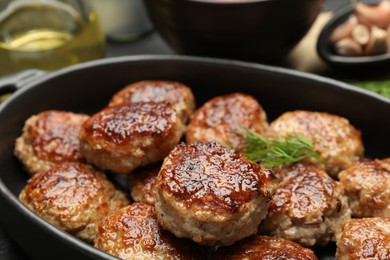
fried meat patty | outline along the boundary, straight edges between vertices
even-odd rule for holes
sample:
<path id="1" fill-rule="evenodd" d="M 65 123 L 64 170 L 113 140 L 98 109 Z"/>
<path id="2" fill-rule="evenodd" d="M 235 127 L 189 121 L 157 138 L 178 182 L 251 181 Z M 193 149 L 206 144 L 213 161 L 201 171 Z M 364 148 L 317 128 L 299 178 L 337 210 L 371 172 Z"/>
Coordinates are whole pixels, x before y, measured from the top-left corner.
<path id="1" fill-rule="evenodd" d="M 183 124 L 186 124 L 193 113 L 195 109 L 195 100 L 191 89 L 187 86 L 181 83 L 172 81 L 150 80 L 146 80 L 133 83 L 128 85 L 114 95 L 110 101 L 109 106 L 114 106 L 129 102 L 168 102 L 172 104 L 176 110 L 179 118 L 182 120 Z"/>
<path id="2" fill-rule="evenodd" d="M 344 187 L 347 196 L 348 198 L 353 217 L 383 217 L 390 218 L 390 157 L 382 160 L 365 160 L 361 162 L 357 162 L 339 174 L 340 182 Z"/>
<path id="3" fill-rule="evenodd" d="M 41 217 L 61 229 L 77 237 L 90 243 L 94 240 L 96 233 L 96 225 L 98 221 L 110 213 L 123 207 L 129 204 L 127 197 L 123 192 L 115 188 L 113 184 L 107 180 L 104 173 L 96 170 L 90 166 L 85 164 L 70 162 L 67 162 L 57 165 L 46 171 L 41 171 L 33 175 L 19 195 L 19 199 L 28 207 Z"/>
<path id="4" fill-rule="evenodd" d="M 343 225 L 342 232 L 337 242 L 337 246 L 336 259 L 341 260 L 354 260 L 367 259 L 386 260 L 390 259 L 390 219 L 386 218 L 374 217 L 376 218 L 351 219 Z"/>
<path id="5" fill-rule="evenodd" d="M 156 165 L 153 165 L 149 167 L 143 168 L 137 170 L 132 174 L 128 176 L 128 186 L 130 190 L 130 194 L 133 201 L 138 202 L 142 202 L 154 205 L 155 203 L 155 188 L 157 177 L 161 167 L 161 163 Z"/>
<path id="6" fill-rule="evenodd" d="M 237 242 L 229 247 L 220 247 L 215 255 L 212 259 L 221 260 L 275 260 L 281 259 L 296 260 L 316 260 L 318 259 L 311 249 L 302 247 L 300 244 L 281 238 L 255 235 Z"/>
<path id="7" fill-rule="evenodd" d="M 78 138 L 81 126 L 89 117 L 88 115 L 56 110 L 48 110 L 32 116 L 25 122 L 22 135 L 16 139 L 14 152 L 23 164 L 28 172 L 32 175 L 39 171 L 47 170 L 57 164 L 65 161 L 76 162 L 83 162 L 84 160 L 79 148 L 79 140 Z"/>
<path id="8" fill-rule="evenodd" d="M 270 171 L 248 160 L 244 155 L 229 148 L 223 147 L 217 142 L 199 142 L 192 144 L 183 144 L 177 145 L 164 161 L 157 178 L 156 187 L 156 209 L 158 221 L 163 228 L 170 231 L 178 237 L 187 237 L 200 244 L 209 245 L 229 245 L 241 239 L 256 233 L 258 225 L 266 215 L 271 197 L 277 185 L 276 179 Z"/>
<path id="9" fill-rule="evenodd" d="M 155 215 L 155 211 L 153 206 L 145 203 L 135 203 L 123 208 L 100 221 L 98 227 L 98 234 L 94 246 L 99 249 L 117 257 L 127 260 L 140 259 L 163 259 L 168 260 L 195 259 L 195 254 L 192 250 L 191 245 L 186 241 L 181 241 L 168 232 L 164 232 L 158 224 Z"/>
<path id="10" fill-rule="evenodd" d="M 335 237 L 342 223 L 350 218 L 351 213 L 348 204 L 347 198 L 344 194 L 343 188 L 339 183 L 328 176 L 326 172 L 314 166 L 306 166 L 302 164 L 291 165 L 289 171 L 290 173 L 284 177 L 272 198 L 267 217 L 261 224 L 260 231 L 277 237 L 281 237 L 301 244 L 308 247 L 316 245 L 324 245 L 331 241 L 335 241 Z"/>
<path id="11" fill-rule="evenodd" d="M 281 138 L 285 138 L 289 136 L 299 135 L 308 138 L 312 143 L 314 148 L 318 153 L 326 162 L 325 169 L 332 177 L 337 178 L 338 172 L 350 166 L 352 163 L 361 159 L 363 155 L 364 149 L 360 131 L 350 124 L 348 120 L 339 116 L 327 113 L 298 110 L 284 113 L 270 124 L 270 129 L 269 134 L 274 137 Z"/>
<path id="12" fill-rule="evenodd" d="M 227 146 L 235 149 L 243 146 L 244 142 L 242 134 L 244 129 L 247 129 L 255 132 L 259 134 L 265 134 L 268 127 L 268 124 L 266 114 L 262 107 L 255 98 L 249 95 L 241 93 L 234 93 L 217 97 L 212 99 L 199 108 L 191 118 L 186 135 L 187 142 L 192 143 L 199 141 L 203 142 L 210 141 L 216 141 L 225 146 Z"/>
<path id="13" fill-rule="evenodd" d="M 182 123 L 172 105 L 167 103 L 145 102 L 138 102 L 123 105 L 108 107 L 105 108 L 93 116 L 83 124 L 80 133 L 80 148 L 87 161 L 102 169 L 121 174 L 128 174 L 137 168 L 143 166 L 163 160 L 178 142 L 183 134 L 184 128 Z"/>

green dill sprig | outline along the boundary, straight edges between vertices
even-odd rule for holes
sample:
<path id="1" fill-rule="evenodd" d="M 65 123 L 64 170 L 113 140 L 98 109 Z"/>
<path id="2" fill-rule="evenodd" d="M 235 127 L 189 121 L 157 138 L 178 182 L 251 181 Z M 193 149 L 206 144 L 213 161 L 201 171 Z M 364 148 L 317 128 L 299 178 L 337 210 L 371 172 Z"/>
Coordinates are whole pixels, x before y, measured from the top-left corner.
<path id="1" fill-rule="evenodd" d="M 375 92 L 388 98 L 390 98 L 390 80 L 385 80 L 383 81 L 377 81 L 357 82 L 351 82 L 351 84 L 355 85 L 362 88 Z"/>
<path id="2" fill-rule="evenodd" d="M 244 134 L 245 145 L 239 149 L 247 156 L 247 158 L 250 160 L 266 166 L 273 167 L 284 165 L 300 161 L 306 158 L 312 157 L 323 163 L 323 159 L 317 153 L 309 140 L 302 136 L 290 136 L 284 139 L 267 139 L 256 133 L 245 128 L 243 135 Z"/>

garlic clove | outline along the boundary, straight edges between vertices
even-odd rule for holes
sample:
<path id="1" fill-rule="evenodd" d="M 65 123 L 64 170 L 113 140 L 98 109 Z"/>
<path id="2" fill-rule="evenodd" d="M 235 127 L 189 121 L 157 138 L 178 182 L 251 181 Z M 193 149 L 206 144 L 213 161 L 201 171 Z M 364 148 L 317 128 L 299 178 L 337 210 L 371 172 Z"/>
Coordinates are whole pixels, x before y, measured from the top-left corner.
<path id="1" fill-rule="evenodd" d="M 370 35 L 370 39 L 367 45 L 364 49 L 365 56 L 366 55 L 376 55 L 383 54 L 387 52 L 388 45 L 387 40 L 387 34 L 386 30 L 384 30 L 376 26 L 372 26 L 371 29 Z"/>
<path id="2" fill-rule="evenodd" d="M 334 43 L 344 38 L 351 37 L 352 33 L 353 30 L 356 25 L 358 25 L 358 21 L 356 16 L 355 15 L 351 15 L 346 21 L 336 27 L 333 31 L 330 37 L 330 40 Z"/>
<path id="3" fill-rule="evenodd" d="M 382 0 L 379 4 L 375 5 L 370 5 L 362 3 L 357 3 L 355 6 L 355 14 L 359 22 L 360 23 L 364 24 L 370 27 L 373 26 L 377 26 L 384 29 L 390 24 L 390 1 L 386 0 Z"/>
<path id="4" fill-rule="evenodd" d="M 335 50 L 338 55 L 345 56 L 360 56 L 363 54 L 363 50 L 361 46 L 361 45 L 351 38 L 345 38 L 338 41 L 334 44 Z"/>
<path id="5" fill-rule="evenodd" d="M 355 26 L 352 31 L 352 38 L 361 45 L 363 46 L 367 44 L 369 42 L 370 38 L 370 28 L 363 24 L 359 24 Z"/>

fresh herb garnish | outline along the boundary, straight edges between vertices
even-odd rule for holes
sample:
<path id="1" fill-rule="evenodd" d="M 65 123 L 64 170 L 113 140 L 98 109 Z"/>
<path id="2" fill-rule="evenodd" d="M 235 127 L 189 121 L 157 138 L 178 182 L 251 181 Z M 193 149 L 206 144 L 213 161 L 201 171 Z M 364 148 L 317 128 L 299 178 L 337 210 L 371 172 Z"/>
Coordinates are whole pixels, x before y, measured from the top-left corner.
<path id="1" fill-rule="evenodd" d="M 300 161 L 306 158 L 311 157 L 323 163 L 323 159 L 317 153 L 309 140 L 302 136 L 290 136 L 284 139 L 267 139 L 256 133 L 245 128 L 243 135 L 246 144 L 242 147 L 240 149 L 247 157 L 250 160 L 266 166 L 273 167 L 292 163 Z"/>
<path id="2" fill-rule="evenodd" d="M 383 81 L 377 81 L 357 82 L 352 82 L 351 84 L 355 85 L 368 90 L 375 92 L 388 98 L 390 98 L 390 80 L 385 80 Z"/>

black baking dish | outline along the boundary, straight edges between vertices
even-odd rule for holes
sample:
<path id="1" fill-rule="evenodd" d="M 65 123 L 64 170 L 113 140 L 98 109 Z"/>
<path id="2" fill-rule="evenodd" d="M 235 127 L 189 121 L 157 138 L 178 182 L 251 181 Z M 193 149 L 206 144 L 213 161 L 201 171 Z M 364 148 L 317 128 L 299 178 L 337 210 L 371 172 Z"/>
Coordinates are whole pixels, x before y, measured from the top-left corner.
<path id="1" fill-rule="evenodd" d="M 283 112 L 298 109 L 329 112 L 348 118 L 352 124 L 362 131 L 366 150 L 366 156 L 380 158 L 389 155 L 390 139 L 389 135 L 390 123 L 390 100 L 376 94 L 333 80 L 314 75 L 269 66 L 226 60 L 180 56 L 129 56 L 86 63 L 48 74 L 39 78 L 17 91 L 0 106 L 0 220 L 17 243 L 34 259 L 116 259 L 59 230 L 37 216 L 19 202 L 17 196 L 29 178 L 13 154 L 14 141 L 21 133 L 24 121 L 33 114 L 50 109 L 58 109 L 92 114 L 104 107 L 112 95 L 128 83 L 148 79 L 155 79 L 180 81 L 192 87 L 198 106 L 215 96 L 239 91 L 254 95 L 262 105 L 267 113 L 270 122 Z M 335 251 L 334 245 L 315 250 L 320 259 L 333 259 Z"/>

